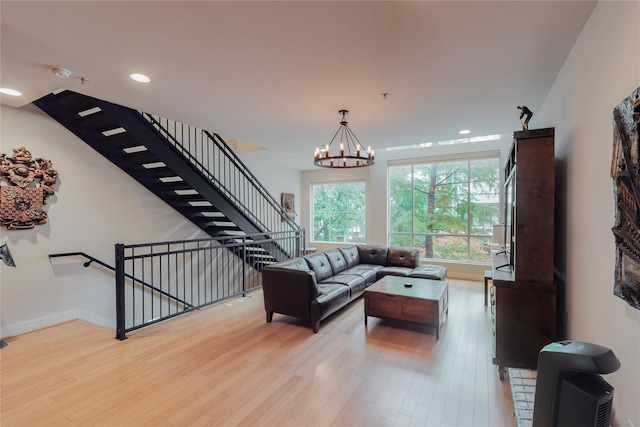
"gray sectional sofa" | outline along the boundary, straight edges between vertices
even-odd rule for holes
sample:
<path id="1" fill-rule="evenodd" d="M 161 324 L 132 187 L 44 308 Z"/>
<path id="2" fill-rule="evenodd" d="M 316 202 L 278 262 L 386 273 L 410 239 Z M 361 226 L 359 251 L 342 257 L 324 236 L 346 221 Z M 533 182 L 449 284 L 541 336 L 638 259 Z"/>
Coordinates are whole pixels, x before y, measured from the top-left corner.
<path id="1" fill-rule="evenodd" d="M 262 272 L 263 291 L 267 322 L 272 322 L 274 312 L 310 321 L 314 333 L 318 333 L 320 321 L 362 295 L 367 287 L 386 275 L 424 278 L 438 280 L 445 280 L 447 272 L 445 267 L 419 264 L 419 252 L 417 248 L 393 247 L 374 245 L 350 245 L 300 257 L 267 266 Z"/>

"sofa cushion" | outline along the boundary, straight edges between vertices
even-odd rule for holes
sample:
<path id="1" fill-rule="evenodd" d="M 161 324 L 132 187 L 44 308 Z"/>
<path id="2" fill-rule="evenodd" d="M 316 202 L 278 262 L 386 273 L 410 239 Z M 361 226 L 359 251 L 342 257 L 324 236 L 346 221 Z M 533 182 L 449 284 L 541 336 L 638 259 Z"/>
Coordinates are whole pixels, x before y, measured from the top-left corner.
<path id="1" fill-rule="evenodd" d="M 388 249 L 386 265 L 389 266 L 403 267 L 414 268 L 419 265 L 419 258 L 420 254 L 418 248 L 408 247 L 389 247 Z"/>
<path id="2" fill-rule="evenodd" d="M 433 265 L 420 265 L 411 271 L 409 275 L 411 277 L 422 278 L 427 279 L 438 280 L 442 280 L 446 279 L 447 275 L 447 270 L 445 267 Z"/>
<path id="3" fill-rule="evenodd" d="M 361 263 L 360 261 L 358 249 L 356 245 L 349 245 L 351 246 L 340 247 L 339 249 L 342 253 L 347 263 L 347 267 L 353 267 Z"/>
<path id="4" fill-rule="evenodd" d="M 388 248 L 386 246 L 376 245 L 357 245 L 358 249 L 360 261 L 361 264 L 367 264 L 384 265 L 386 264 Z"/>
<path id="5" fill-rule="evenodd" d="M 362 264 L 349 268 L 344 273 L 361 275 L 365 281 L 365 286 L 368 286 L 374 283 L 377 280 L 376 271 L 384 267 L 377 265 L 365 264 Z"/>
<path id="6" fill-rule="evenodd" d="M 331 266 L 334 275 L 340 273 L 348 268 L 347 262 L 343 253 L 339 249 L 335 248 L 331 249 L 324 251 L 324 252 Z"/>
<path id="7" fill-rule="evenodd" d="M 377 270 L 376 275 L 378 280 L 387 275 L 400 276 L 404 277 L 408 277 L 413 270 L 412 268 L 403 267 L 387 266 Z"/>
<path id="8" fill-rule="evenodd" d="M 323 284 L 318 284 L 318 288 L 319 292 L 318 297 L 323 296 L 325 299 L 329 297 L 334 297 L 340 295 L 345 295 L 344 291 L 348 289 L 344 285 L 335 283 L 321 283 Z"/>
<path id="9" fill-rule="evenodd" d="M 338 273 L 338 274 L 328 278 L 321 282 L 321 284 L 330 283 L 336 283 L 341 284 L 347 286 L 350 290 L 350 298 L 353 299 L 354 298 L 363 292 L 366 286 L 366 281 L 362 275 L 345 273 Z"/>
<path id="10" fill-rule="evenodd" d="M 311 254 L 304 257 L 307 263 L 309 268 L 314 271 L 316 276 L 316 280 L 319 282 L 333 275 L 332 269 L 330 264 L 324 252 L 320 252 L 318 253 Z"/>

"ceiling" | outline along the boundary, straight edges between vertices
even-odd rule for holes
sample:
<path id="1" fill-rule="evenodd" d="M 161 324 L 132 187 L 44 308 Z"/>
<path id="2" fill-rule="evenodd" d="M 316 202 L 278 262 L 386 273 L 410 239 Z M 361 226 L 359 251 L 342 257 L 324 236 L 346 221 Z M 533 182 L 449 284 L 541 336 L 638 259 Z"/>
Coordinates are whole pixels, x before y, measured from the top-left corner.
<path id="1" fill-rule="evenodd" d="M 508 134 L 521 127 L 517 106 L 526 105 L 535 112 L 530 127 L 567 56 L 595 6 L 595 2 L 571 1 L 202 1 L 1 1 L 0 86 L 21 91 L 22 97 L 0 96 L 0 103 L 18 108 L 56 89 L 65 88 L 232 137 L 265 148 L 250 155 L 281 168 L 313 169 L 312 158 L 314 147 L 328 143 L 339 126 L 339 109 L 349 109 L 348 124 L 363 144 L 373 146 L 378 152 L 384 147 L 456 139 L 460 129 L 471 129 L 471 135 Z M 73 72 L 69 79 L 58 78 L 49 69 L 62 66 Z M 150 76 L 151 83 L 140 84 L 128 78 L 133 71 Z"/>

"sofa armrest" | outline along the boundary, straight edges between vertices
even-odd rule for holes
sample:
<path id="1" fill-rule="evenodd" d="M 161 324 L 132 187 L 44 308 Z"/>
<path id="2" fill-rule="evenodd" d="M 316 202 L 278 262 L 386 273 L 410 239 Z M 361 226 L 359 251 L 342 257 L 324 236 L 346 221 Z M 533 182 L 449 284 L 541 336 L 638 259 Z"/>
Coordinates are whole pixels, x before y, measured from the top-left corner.
<path id="1" fill-rule="evenodd" d="M 274 266 L 268 266 L 263 269 L 262 274 L 263 291 L 265 308 L 267 315 L 267 321 L 270 322 L 274 312 L 288 315 L 308 320 L 310 319 L 310 302 L 318 296 L 318 290 L 315 273 L 310 270 L 299 270 Z"/>

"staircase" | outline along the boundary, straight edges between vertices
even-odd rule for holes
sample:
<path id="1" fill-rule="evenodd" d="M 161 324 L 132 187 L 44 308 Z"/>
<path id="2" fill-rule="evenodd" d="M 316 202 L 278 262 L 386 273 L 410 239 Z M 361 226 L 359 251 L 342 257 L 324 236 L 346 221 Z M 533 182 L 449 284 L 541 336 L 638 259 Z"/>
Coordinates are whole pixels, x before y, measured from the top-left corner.
<path id="1" fill-rule="evenodd" d="M 68 90 L 60 90 L 36 100 L 34 104 L 131 176 L 211 236 L 227 243 L 244 242 L 231 250 L 260 272 L 263 266 L 298 255 L 301 248 L 285 248 L 270 239 L 270 233 L 295 232 L 301 230 L 287 215 L 278 203 L 250 172 L 219 135 Z"/>

